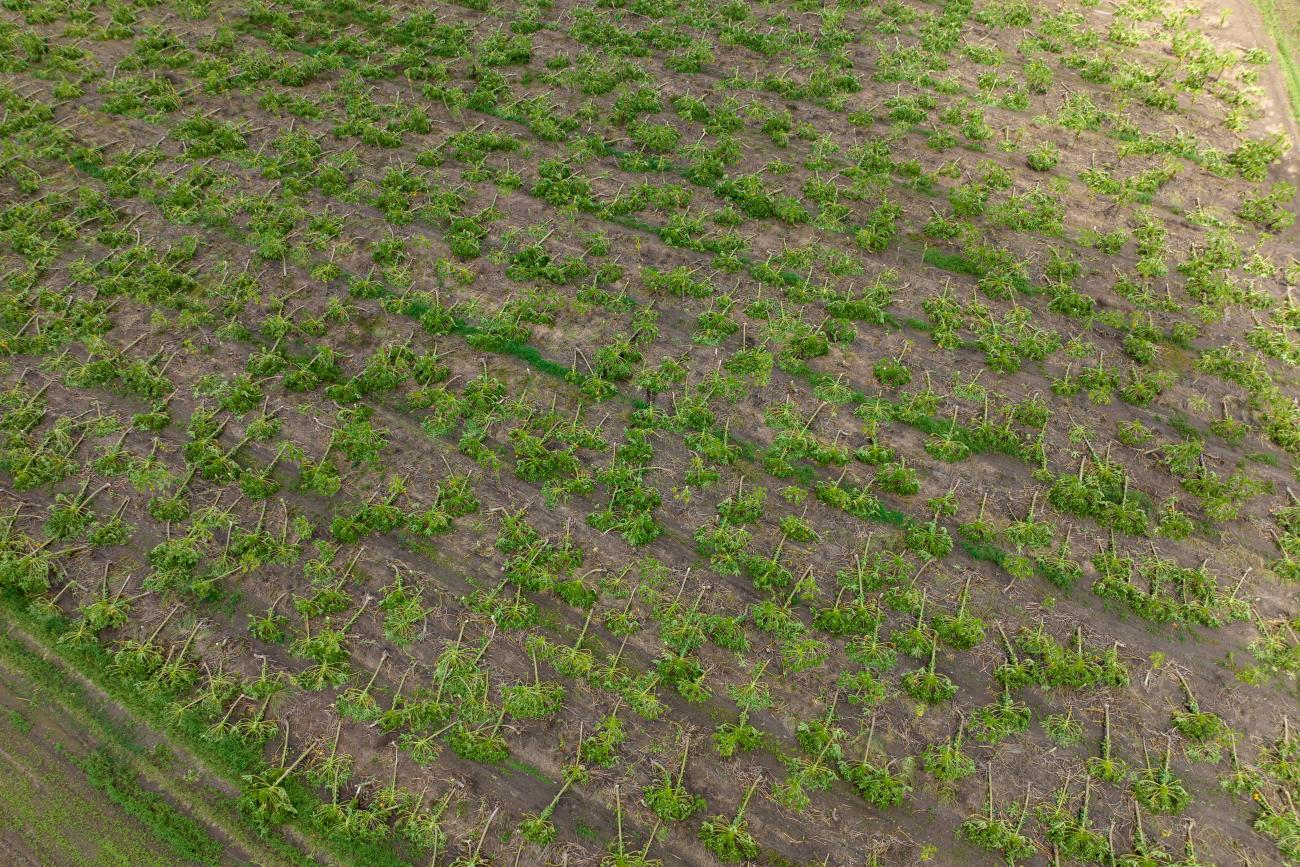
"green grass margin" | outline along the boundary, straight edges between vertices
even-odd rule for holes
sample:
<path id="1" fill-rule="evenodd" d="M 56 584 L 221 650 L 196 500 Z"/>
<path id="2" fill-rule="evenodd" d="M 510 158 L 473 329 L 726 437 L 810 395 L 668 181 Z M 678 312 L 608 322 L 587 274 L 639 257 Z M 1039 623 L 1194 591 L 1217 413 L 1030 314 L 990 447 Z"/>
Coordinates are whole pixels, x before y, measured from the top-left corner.
<path id="1" fill-rule="evenodd" d="M 1264 24 L 1275 44 L 1275 56 L 1280 67 L 1289 98 L 1289 106 L 1294 119 L 1300 123 L 1300 3 L 1293 3 L 1289 0 L 1250 0 L 1260 14 Z"/>
<path id="2" fill-rule="evenodd" d="M 242 788 L 243 775 L 259 773 L 270 767 L 261 750 L 230 740 L 216 742 L 204 737 L 204 726 L 192 718 L 170 719 L 166 700 L 142 690 L 113 671 L 111 653 L 99 644 L 71 647 L 57 640 L 70 626 L 64 616 L 32 616 L 27 599 L 13 592 L 0 595 L 0 634 L 7 622 L 18 626 L 46 653 L 58 660 L 45 659 L 28 649 L 21 640 L 8 635 L 0 635 L 0 654 L 18 662 L 25 675 L 65 702 L 81 708 L 89 708 L 86 692 L 63 671 L 63 666 L 80 675 L 135 716 L 138 721 L 183 746 L 206 765 L 207 770 Z M 307 846 L 324 852 L 306 851 L 286 838 L 279 828 L 259 835 L 250 822 L 244 826 L 280 863 L 311 867 L 322 864 L 319 854 L 327 854 L 340 863 L 390 867 L 412 867 L 412 863 L 384 843 L 364 844 L 322 835 L 309 819 L 320 798 L 293 776 L 284 783 L 298 812 L 288 821 L 304 838 Z M 120 727 L 99 713 L 95 719 L 110 732 L 121 737 Z M 234 804 L 232 820 L 246 822 Z"/>

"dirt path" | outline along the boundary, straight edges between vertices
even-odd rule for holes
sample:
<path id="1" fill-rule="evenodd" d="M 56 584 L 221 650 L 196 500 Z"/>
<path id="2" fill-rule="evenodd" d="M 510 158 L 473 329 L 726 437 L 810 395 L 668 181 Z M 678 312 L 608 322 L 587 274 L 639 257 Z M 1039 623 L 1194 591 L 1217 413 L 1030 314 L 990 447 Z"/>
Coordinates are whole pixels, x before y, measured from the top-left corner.
<path id="1" fill-rule="evenodd" d="M 1288 180 L 1294 181 L 1300 173 L 1300 155 L 1295 148 L 1300 148 L 1300 125 L 1291 110 L 1291 103 L 1284 75 L 1275 61 L 1261 70 L 1260 85 L 1264 91 L 1263 107 L 1266 115 L 1261 122 L 1262 131 L 1269 133 L 1285 133 L 1290 139 L 1294 148 L 1283 161 L 1282 171 Z M 1228 40 L 1247 48 L 1260 47 L 1276 58 L 1277 46 L 1258 9 L 1251 0 L 1221 0 L 1221 8 L 1229 13 L 1221 28 Z"/>
<path id="2" fill-rule="evenodd" d="M 237 792 L 198 756 L 140 719 L 87 678 L 65 664 L 58 656 L 47 651 L 39 640 L 14 623 L 6 623 L 7 617 L 0 615 L 6 637 L 16 640 L 30 652 L 58 668 L 61 675 L 81 690 L 116 722 L 135 732 L 137 743 L 151 750 L 135 754 L 134 768 L 150 786 L 204 825 L 219 838 L 227 850 L 222 863 L 239 864 L 283 865 L 288 863 L 258 839 L 242 823 L 223 816 L 219 807 L 189 793 L 175 781 L 175 767 L 165 769 L 145 759 L 160 744 L 165 745 L 176 763 L 199 773 L 214 791 L 233 797 Z M 59 726 L 64 739 L 77 742 L 88 752 L 100 743 L 99 725 L 89 712 L 46 692 L 43 700 L 57 702 L 53 708 L 45 708 L 46 724 Z M 9 675 L 23 681 L 26 677 L 14 669 Z M 12 863 L 6 857 L 2 863 Z"/>

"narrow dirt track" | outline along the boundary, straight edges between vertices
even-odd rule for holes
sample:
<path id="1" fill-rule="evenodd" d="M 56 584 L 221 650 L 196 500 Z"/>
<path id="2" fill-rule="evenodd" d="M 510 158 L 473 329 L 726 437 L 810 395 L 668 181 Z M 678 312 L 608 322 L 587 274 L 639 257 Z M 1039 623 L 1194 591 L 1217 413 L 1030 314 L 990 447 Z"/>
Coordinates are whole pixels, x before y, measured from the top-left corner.
<path id="1" fill-rule="evenodd" d="M 1300 124 L 1291 110 L 1291 102 L 1284 75 L 1275 61 L 1262 70 L 1260 84 L 1264 91 L 1264 119 L 1260 122 L 1263 130 L 1269 133 L 1283 132 L 1291 139 L 1293 150 L 1284 162 L 1281 169 L 1288 179 L 1294 180 L 1300 173 L 1300 160 L 1294 148 L 1300 147 Z M 1222 7 L 1229 13 L 1222 29 L 1230 40 L 1246 48 L 1261 47 L 1276 57 L 1277 46 L 1258 9 L 1251 0 L 1222 0 Z"/>

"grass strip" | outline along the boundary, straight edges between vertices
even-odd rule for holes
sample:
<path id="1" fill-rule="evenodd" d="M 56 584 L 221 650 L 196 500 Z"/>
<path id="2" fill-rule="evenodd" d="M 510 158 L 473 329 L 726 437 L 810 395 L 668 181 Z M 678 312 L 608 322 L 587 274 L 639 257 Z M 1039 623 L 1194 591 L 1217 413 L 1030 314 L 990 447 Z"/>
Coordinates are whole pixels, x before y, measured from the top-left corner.
<path id="1" fill-rule="evenodd" d="M 1290 0 L 1252 0 L 1259 12 L 1266 28 L 1275 43 L 1275 56 L 1280 67 L 1289 97 L 1289 107 L 1294 118 L 1300 123 L 1300 5 Z"/>
<path id="2" fill-rule="evenodd" d="M 174 806 L 165 798 L 141 785 L 140 776 L 127 761 L 117 756 L 111 749 L 102 746 L 83 758 L 64 752 L 68 759 L 85 773 L 90 784 L 103 792 L 129 815 L 135 818 L 182 857 L 204 864 L 219 864 L 223 848 L 204 826 Z"/>
<path id="3" fill-rule="evenodd" d="M 116 673 L 110 652 L 99 644 L 69 646 L 57 640 L 70 627 L 65 617 L 48 613 L 38 618 L 31 613 L 23 598 L 12 593 L 0 595 L 0 621 L 14 621 L 52 656 L 89 681 L 153 730 L 166 735 L 204 763 L 209 772 L 239 786 L 245 776 L 264 772 L 269 766 L 260 748 L 250 746 L 234 738 L 212 739 L 204 723 L 193 716 L 169 714 L 170 703 L 164 697 L 139 689 L 138 685 Z M 297 815 L 289 823 L 313 844 L 327 850 L 341 863 L 362 863 L 376 867 L 405 867 L 411 863 L 383 843 L 370 844 L 324 836 L 309 820 L 320 800 L 307 786 L 291 777 L 285 781 Z M 15 660 L 28 676 L 72 708 L 90 709 L 90 701 L 78 684 L 71 681 L 58 664 L 34 654 L 14 638 L 0 638 L 0 658 Z M 285 863 L 311 867 L 322 863 L 320 856 L 305 852 L 278 832 L 257 835 L 257 843 Z M 123 738 L 122 729 L 102 714 L 91 711 L 96 721 Z M 234 812 L 232 820 L 249 827 L 240 814 Z"/>

